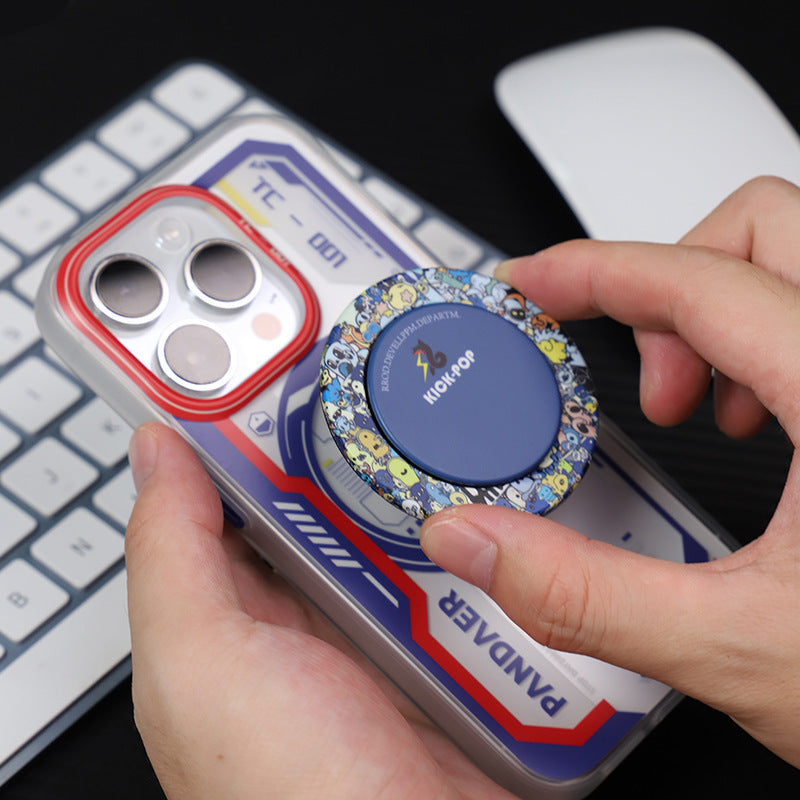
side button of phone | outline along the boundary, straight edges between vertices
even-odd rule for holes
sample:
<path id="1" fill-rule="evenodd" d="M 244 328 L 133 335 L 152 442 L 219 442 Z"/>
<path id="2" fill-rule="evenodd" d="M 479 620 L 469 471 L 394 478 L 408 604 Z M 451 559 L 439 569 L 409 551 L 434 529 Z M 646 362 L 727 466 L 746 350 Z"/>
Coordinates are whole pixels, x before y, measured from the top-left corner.
<path id="1" fill-rule="evenodd" d="M 223 514 L 226 521 L 238 530 L 242 530 L 245 526 L 245 517 L 231 505 L 229 501 L 224 498 L 221 498 Z"/>

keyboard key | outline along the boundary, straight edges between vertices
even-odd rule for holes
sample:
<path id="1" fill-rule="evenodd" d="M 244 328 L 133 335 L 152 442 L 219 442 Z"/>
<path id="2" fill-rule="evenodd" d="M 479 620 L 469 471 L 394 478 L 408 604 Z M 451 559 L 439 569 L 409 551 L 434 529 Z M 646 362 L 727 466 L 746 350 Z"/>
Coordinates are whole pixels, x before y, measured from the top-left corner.
<path id="1" fill-rule="evenodd" d="M 53 247 L 37 259 L 16 276 L 13 280 L 13 286 L 15 290 L 33 304 L 37 292 L 45 271 L 57 248 Z"/>
<path id="2" fill-rule="evenodd" d="M 0 707 L 3 711 L 1 720 L 13 720 L 13 724 L 0 724 L 0 764 L 17 751 L 55 717 L 67 708 L 130 653 L 130 642 L 126 598 L 126 577 L 123 570 L 47 632 L 0 673 Z"/>
<path id="3" fill-rule="evenodd" d="M 6 277 L 17 269 L 21 263 L 21 257 L 0 242 L 0 280 Z"/>
<path id="4" fill-rule="evenodd" d="M 439 259 L 445 267 L 460 269 L 467 269 L 476 263 L 483 253 L 482 248 L 472 240 L 442 220 L 435 218 L 429 218 L 412 231 L 413 235 Z"/>
<path id="5" fill-rule="evenodd" d="M 24 538 L 34 531 L 37 524 L 35 519 L 0 494 L 0 557 Z"/>
<path id="6" fill-rule="evenodd" d="M 63 424 L 61 430 L 63 436 L 85 453 L 106 467 L 110 467 L 117 463 L 126 455 L 132 430 L 128 424 L 100 398 L 94 398 L 91 402 L 78 411 Z"/>
<path id="7" fill-rule="evenodd" d="M 71 406 L 82 396 L 82 390 L 78 385 L 38 357 L 30 357 L 10 371 L 0 381 L 0 408 L 5 416 L 28 433 L 36 433 Z"/>
<path id="8" fill-rule="evenodd" d="M 101 143 L 142 170 L 149 170 L 176 150 L 190 138 L 190 133 L 185 127 L 164 113 L 147 101 L 141 100 L 134 103 L 98 130 L 98 138 Z"/>
<path id="9" fill-rule="evenodd" d="M 18 447 L 21 442 L 21 437 L 9 428 L 0 422 L 0 462 Z"/>
<path id="10" fill-rule="evenodd" d="M 68 602 L 69 596 L 65 591 L 21 559 L 15 559 L 0 571 L 0 631 L 13 642 L 20 642 L 38 628 L 57 611 Z"/>
<path id="11" fill-rule="evenodd" d="M 206 127 L 242 100 L 245 92 L 240 85 L 210 66 L 199 64 L 193 64 L 178 70 L 155 88 L 152 96 L 156 101 L 196 129 Z"/>
<path id="12" fill-rule="evenodd" d="M 77 223 L 79 218 L 77 212 L 35 183 L 26 183 L 0 202 L 0 236 L 26 255 L 33 255 L 52 244 Z"/>
<path id="13" fill-rule="evenodd" d="M 124 540 L 122 535 L 84 508 L 77 508 L 33 544 L 31 551 L 35 558 L 73 586 L 82 589 L 86 587 L 122 557 L 124 550 Z"/>
<path id="14" fill-rule="evenodd" d="M 363 186 L 373 197 L 379 203 L 403 225 L 410 228 L 422 217 L 422 210 L 420 206 L 390 185 L 376 177 L 371 177 L 364 181 Z"/>
<path id="15" fill-rule="evenodd" d="M 23 501 L 43 515 L 50 516 L 62 508 L 96 480 L 99 474 L 97 470 L 75 454 L 59 441 L 50 437 L 45 437 L 20 456 L 0 474 L 0 483 Z"/>
<path id="16" fill-rule="evenodd" d="M 283 114 L 276 107 L 259 98 L 252 98 L 236 108 L 232 113 L 236 116 L 244 115 L 269 114 Z"/>
<path id="17" fill-rule="evenodd" d="M 122 527 L 126 527 L 136 499 L 136 492 L 130 468 L 128 466 L 98 490 L 93 496 L 92 501 L 95 507 L 107 515 Z"/>
<path id="18" fill-rule="evenodd" d="M 39 340 L 40 335 L 32 309 L 9 292 L 2 291 L 0 295 L 0 365 L 5 365 L 18 356 Z"/>
<path id="19" fill-rule="evenodd" d="M 45 169 L 41 175 L 42 181 L 50 188 L 85 212 L 89 212 L 98 208 L 135 180 L 136 175 L 134 171 L 93 142 L 85 141 L 75 147 Z"/>
<path id="20" fill-rule="evenodd" d="M 474 270 L 485 275 L 492 276 L 496 268 L 500 262 L 500 259 L 496 257 L 489 257 L 478 266 Z"/>
<path id="21" fill-rule="evenodd" d="M 337 148 L 325 142 L 320 141 L 319 144 L 321 144 L 331 158 L 346 172 L 355 180 L 359 180 L 363 172 L 361 165 L 343 153 Z"/>

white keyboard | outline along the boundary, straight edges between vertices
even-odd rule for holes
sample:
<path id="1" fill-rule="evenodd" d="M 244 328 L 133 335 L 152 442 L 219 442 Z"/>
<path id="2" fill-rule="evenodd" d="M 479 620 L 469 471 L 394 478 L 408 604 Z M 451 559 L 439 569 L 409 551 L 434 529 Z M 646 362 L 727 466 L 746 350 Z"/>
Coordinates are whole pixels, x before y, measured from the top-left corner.
<path id="1" fill-rule="evenodd" d="M 87 131 L 50 161 L 25 175 L 0 197 L 0 786 L 60 732 L 130 674 L 122 534 L 135 496 L 125 457 L 130 431 L 125 422 L 67 371 L 43 343 L 33 317 L 32 304 L 40 278 L 55 248 L 70 232 L 228 113 L 287 112 L 217 68 L 202 63 L 179 66 L 143 89 L 98 126 Z M 502 255 L 340 147 L 327 145 L 344 168 L 445 264 L 457 268 L 480 267 Z"/>

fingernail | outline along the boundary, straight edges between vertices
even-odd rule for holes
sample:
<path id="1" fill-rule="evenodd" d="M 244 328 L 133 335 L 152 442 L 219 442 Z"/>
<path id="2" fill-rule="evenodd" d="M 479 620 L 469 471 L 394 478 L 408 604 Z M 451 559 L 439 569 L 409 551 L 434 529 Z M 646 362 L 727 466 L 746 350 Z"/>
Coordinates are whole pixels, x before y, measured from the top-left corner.
<path id="1" fill-rule="evenodd" d="M 497 546 L 484 532 L 461 519 L 444 516 L 440 518 L 434 517 L 423 525 L 421 536 L 421 546 L 430 559 L 447 571 L 484 590 L 489 590 L 493 570 L 497 555 Z"/>
<path id="2" fill-rule="evenodd" d="M 661 391 L 663 384 L 663 378 L 660 370 L 652 367 L 649 363 L 647 365 L 643 359 L 640 365 L 640 385 L 639 389 L 640 397 L 640 405 L 646 409 L 649 405 L 651 398 L 657 396 Z"/>
<path id="3" fill-rule="evenodd" d="M 538 260 L 539 252 L 525 256 L 507 259 L 498 263 L 494 269 L 493 276 L 498 280 L 514 285 L 514 275 L 520 263 L 525 263 L 526 268 L 530 268 L 534 262 Z"/>
<path id="4" fill-rule="evenodd" d="M 134 484 L 138 492 L 155 467 L 157 461 L 158 449 L 156 438 L 148 428 L 140 427 L 134 432 L 129 445 L 129 458 Z"/>
<path id="5" fill-rule="evenodd" d="M 509 259 L 499 263 L 495 268 L 493 274 L 496 279 L 503 282 L 510 283 L 510 279 L 514 264 L 517 259 Z"/>

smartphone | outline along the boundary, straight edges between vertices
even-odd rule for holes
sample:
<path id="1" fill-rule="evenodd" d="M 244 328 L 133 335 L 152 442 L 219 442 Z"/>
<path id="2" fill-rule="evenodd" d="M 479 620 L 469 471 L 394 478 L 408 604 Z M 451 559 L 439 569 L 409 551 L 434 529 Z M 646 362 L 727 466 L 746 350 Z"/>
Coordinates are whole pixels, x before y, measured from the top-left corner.
<path id="1" fill-rule="evenodd" d="M 523 797 L 582 797 L 591 791 L 680 698 L 666 686 L 601 662 L 544 648 L 515 626 L 485 594 L 432 565 L 419 547 L 419 521 L 381 499 L 347 464 L 332 438 L 321 409 L 319 381 L 322 349 L 339 314 L 366 287 L 397 272 L 436 267 L 438 263 L 332 161 L 323 147 L 305 130 L 278 115 L 228 119 L 136 190 L 78 231 L 54 256 L 36 298 L 36 314 L 46 340 L 79 376 L 133 425 L 154 419 L 173 426 L 194 447 L 215 482 L 229 520 L 269 563 L 311 599 L 491 777 Z M 552 515 L 591 536 L 659 556 L 683 561 L 716 558 L 729 552 L 728 546 L 664 482 L 608 420 L 603 420 L 593 464 L 577 490 Z"/>

